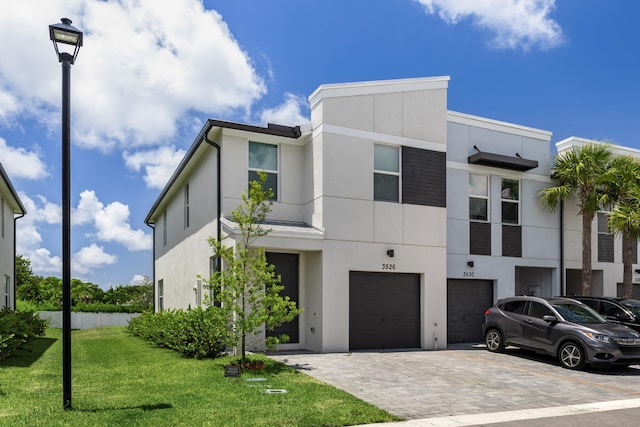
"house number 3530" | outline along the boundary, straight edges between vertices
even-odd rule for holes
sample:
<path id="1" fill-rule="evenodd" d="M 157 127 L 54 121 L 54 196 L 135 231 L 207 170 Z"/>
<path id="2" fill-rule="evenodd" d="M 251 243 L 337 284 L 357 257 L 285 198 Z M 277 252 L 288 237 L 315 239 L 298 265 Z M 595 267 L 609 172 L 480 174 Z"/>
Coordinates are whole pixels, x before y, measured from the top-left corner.
<path id="1" fill-rule="evenodd" d="M 383 263 L 382 266 L 382 270 L 394 270 L 396 269 L 396 265 L 395 264 Z"/>

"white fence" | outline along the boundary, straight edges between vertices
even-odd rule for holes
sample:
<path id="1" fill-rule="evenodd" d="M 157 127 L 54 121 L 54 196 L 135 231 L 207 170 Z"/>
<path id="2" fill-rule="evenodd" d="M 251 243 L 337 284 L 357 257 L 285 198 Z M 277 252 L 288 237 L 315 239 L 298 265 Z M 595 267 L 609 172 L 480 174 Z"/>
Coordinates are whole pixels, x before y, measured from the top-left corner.
<path id="1" fill-rule="evenodd" d="M 104 326 L 127 326 L 131 319 L 140 315 L 140 313 L 101 313 L 79 312 L 71 312 L 71 329 L 87 329 Z M 54 328 L 62 328 L 62 311 L 43 311 L 38 313 L 40 318 L 49 320 L 49 327 Z"/>

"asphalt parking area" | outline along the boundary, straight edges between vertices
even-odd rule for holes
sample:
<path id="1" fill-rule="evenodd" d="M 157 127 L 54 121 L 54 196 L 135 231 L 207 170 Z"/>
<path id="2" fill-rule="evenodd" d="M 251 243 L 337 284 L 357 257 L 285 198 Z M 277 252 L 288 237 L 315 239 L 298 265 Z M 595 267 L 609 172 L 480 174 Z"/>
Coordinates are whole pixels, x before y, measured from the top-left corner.
<path id="1" fill-rule="evenodd" d="M 374 405 L 406 419 L 415 419 L 553 407 L 640 398 L 640 366 L 622 369 L 589 369 L 585 371 L 571 371 L 560 367 L 555 359 L 511 348 L 500 354 L 490 353 L 481 345 L 467 345 L 438 351 L 391 351 L 318 354 L 312 353 L 276 353 L 269 356 L 311 376 L 342 389 Z"/>

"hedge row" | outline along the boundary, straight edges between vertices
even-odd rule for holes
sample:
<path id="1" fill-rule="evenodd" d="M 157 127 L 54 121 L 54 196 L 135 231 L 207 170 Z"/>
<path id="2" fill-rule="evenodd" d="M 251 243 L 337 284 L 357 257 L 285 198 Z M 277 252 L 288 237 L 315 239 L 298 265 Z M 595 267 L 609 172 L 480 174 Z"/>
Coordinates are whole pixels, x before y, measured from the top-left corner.
<path id="1" fill-rule="evenodd" d="M 212 358 L 219 357 L 230 341 L 230 333 L 227 327 L 226 316 L 219 307 L 210 306 L 204 309 L 200 307 L 186 310 L 168 310 L 155 313 L 145 312 L 140 316 L 131 319 L 127 328 L 128 332 L 135 336 L 140 337 L 159 346 L 175 350 L 185 357 L 200 358 Z"/>
<path id="2" fill-rule="evenodd" d="M 3 308 L 0 312 L 0 360 L 8 358 L 18 350 L 25 349 L 28 343 L 38 336 L 43 336 L 48 323 L 46 320 L 42 320 L 35 312 L 29 311 L 14 311 L 8 308 Z"/>
<path id="3" fill-rule="evenodd" d="M 98 302 L 94 302 L 90 303 L 77 303 L 72 306 L 71 311 L 76 312 L 109 313 L 138 313 L 147 309 L 147 307 L 142 305 L 121 305 Z M 60 306 L 47 301 L 38 303 L 30 302 L 32 301 L 16 300 L 16 308 L 21 311 L 58 311 L 62 310 Z"/>

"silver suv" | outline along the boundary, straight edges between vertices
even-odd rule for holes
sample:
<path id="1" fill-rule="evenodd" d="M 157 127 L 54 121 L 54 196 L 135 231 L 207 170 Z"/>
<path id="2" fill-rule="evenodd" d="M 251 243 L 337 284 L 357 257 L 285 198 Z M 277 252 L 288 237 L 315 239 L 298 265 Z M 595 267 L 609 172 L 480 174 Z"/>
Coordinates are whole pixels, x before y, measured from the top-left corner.
<path id="1" fill-rule="evenodd" d="M 563 367 L 570 369 L 581 369 L 585 364 L 596 365 L 623 365 L 640 364 L 640 333 L 625 326 L 608 322 L 590 307 L 576 300 L 561 297 L 547 298 L 520 296 L 502 299 L 486 310 L 482 327 L 487 349 L 492 352 L 502 352 L 506 346 L 513 346 L 555 356 Z"/>

